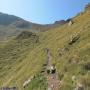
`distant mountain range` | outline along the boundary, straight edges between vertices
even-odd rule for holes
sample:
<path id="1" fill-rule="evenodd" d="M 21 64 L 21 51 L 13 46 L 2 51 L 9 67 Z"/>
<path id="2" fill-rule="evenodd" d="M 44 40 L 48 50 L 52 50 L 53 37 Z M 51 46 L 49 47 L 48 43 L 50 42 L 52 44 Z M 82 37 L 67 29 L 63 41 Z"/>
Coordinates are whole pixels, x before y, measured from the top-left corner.
<path id="1" fill-rule="evenodd" d="M 31 32 L 45 31 L 51 29 L 49 28 L 54 28 L 64 24 L 68 22 L 64 20 L 56 21 L 56 22 L 52 24 L 42 25 L 30 22 L 23 19 L 19 17 L 13 15 L 9 15 L 4 13 L 0 13 L 0 39 L 2 39 L 2 40 L 7 38 L 10 37 L 11 37 L 18 34 L 20 32 L 24 30 L 33 31 Z"/>

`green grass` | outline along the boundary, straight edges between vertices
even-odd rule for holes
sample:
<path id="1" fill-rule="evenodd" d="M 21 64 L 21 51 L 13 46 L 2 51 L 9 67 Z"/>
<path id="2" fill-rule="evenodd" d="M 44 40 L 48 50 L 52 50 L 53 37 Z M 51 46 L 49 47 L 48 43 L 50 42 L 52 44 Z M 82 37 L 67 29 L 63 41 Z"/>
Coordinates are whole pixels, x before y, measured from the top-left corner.
<path id="1" fill-rule="evenodd" d="M 37 75 L 32 79 L 30 83 L 26 89 L 27 90 L 47 90 L 47 83 L 45 82 L 47 82 L 45 77 L 41 74 Z"/>
<path id="2" fill-rule="evenodd" d="M 90 16 L 89 12 L 85 12 L 73 18 L 73 22 L 75 22 L 70 26 L 68 26 L 68 23 L 64 25 L 59 27 L 52 28 L 49 30 L 44 32 L 40 32 L 36 34 L 39 36 L 39 43 L 32 42 L 35 40 L 31 38 L 29 38 L 20 40 L 16 39 L 11 40 L 5 43 L 1 44 L 0 49 L 0 86 L 16 86 L 20 89 L 18 90 L 23 90 L 23 86 L 22 86 L 25 81 L 26 80 L 32 76 L 34 75 L 38 75 L 42 69 L 43 68 L 43 64 L 45 64 L 47 59 L 46 55 L 44 51 L 45 48 L 49 48 L 52 54 L 53 59 L 53 63 L 55 64 L 57 68 L 58 74 L 60 78 L 63 82 L 63 84 L 60 90 L 71 90 L 75 88 L 77 84 L 73 84 L 72 81 L 72 76 L 75 76 L 77 81 L 82 83 L 86 88 L 86 90 L 89 90 L 90 88 L 90 81 L 89 83 L 90 75 L 90 70 L 85 69 L 85 67 L 83 70 L 83 66 L 87 63 L 90 62 L 90 20 Z M 41 76 L 36 76 L 31 82 L 28 88 L 28 89 L 33 90 L 45 90 L 45 85 L 40 89 L 40 88 L 43 83 L 45 84 L 47 81 L 43 81 L 44 77 L 40 75 Z M 68 45 L 68 44 L 70 41 L 71 36 L 78 33 L 79 33 L 80 38 L 72 45 Z M 58 55 L 58 49 L 62 49 L 67 48 L 70 50 L 68 51 L 64 51 L 64 53 L 61 57 L 59 56 Z M 41 81 L 40 82 L 40 78 L 43 78 Z M 61 79 L 61 77 L 63 73 L 63 77 Z M 85 80 L 85 84 L 84 82 Z M 31 89 L 32 88 L 34 89 Z M 37 88 L 39 89 L 36 89 Z"/>

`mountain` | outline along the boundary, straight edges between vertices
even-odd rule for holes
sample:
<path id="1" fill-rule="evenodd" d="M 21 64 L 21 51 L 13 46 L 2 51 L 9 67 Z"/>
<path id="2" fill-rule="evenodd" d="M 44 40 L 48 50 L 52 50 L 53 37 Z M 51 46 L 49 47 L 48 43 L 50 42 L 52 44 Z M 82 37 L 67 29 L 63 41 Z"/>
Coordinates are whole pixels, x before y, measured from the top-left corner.
<path id="1" fill-rule="evenodd" d="M 42 25 L 30 22 L 23 19 L 19 17 L 13 15 L 3 14 L 5 13 L 0 13 L 0 40 L 7 40 L 9 38 L 17 35 L 24 30 L 29 31 L 36 32 L 49 30 L 50 28 L 54 28 L 60 26 L 58 25 L 62 25 L 66 23 L 67 23 L 67 22 L 63 20 L 59 21 L 57 21 L 53 24 Z"/>
<path id="2" fill-rule="evenodd" d="M 7 39 L 9 37 L 16 36 L 17 35 L 24 30 L 28 30 L 32 31 L 39 30 L 40 25 L 42 28 L 42 25 L 32 23 L 25 20 L 21 18 L 17 17 L 13 15 L 3 14 L 5 13 L 0 13 L 0 40 Z"/>
<path id="3" fill-rule="evenodd" d="M 31 29 L 32 25 L 36 25 L 35 24 L 27 21 L 19 17 L 13 15 L 3 14 L 5 13 L 0 13 L 0 25 L 9 26 L 9 25 L 13 25 L 14 27 L 21 28 L 26 28 L 30 27 Z M 37 25 L 38 25 L 38 24 L 37 23 Z"/>
<path id="4" fill-rule="evenodd" d="M 60 24 L 53 26 L 54 24 L 50 25 L 51 27 L 47 30 L 43 32 L 31 32 L 30 30 L 26 30 L 26 28 L 24 31 L 20 32 L 15 36 L 12 38 L 8 39 L 8 41 L 4 42 L 0 42 L 0 87 L 15 87 L 19 89 L 20 90 L 47 90 L 48 86 L 47 84 L 49 81 L 50 79 L 51 83 L 52 83 L 56 82 L 57 84 L 55 77 L 51 77 L 54 74 L 49 74 L 49 70 L 48 69 L 48 74 L 44 73 L 47 69 L 45 68 L 48 68 L 48 58 L 51 64 L 55 66 L 56 70 L 55 76 L 57 73 L 57 75 L 60 82 L 60 90 L 90 90 L 90 9 L 90 5 L 88 4 L 85 9 L 85 11 L 78 14 L 73 18 L 67 20 L 68 22 L 62 25 Z M 27 87 L 22 87 L 28 82 L 30 82 L 25 86 Z M 49 79 L 46 77 L 50 77 L 50 78 Z M 51 80 L 55 80 L 54 82 Z M 54 85 L 58 86 L 55 84 L 54 84 Z M 5 26 L 4 29 L 6 26 L 5 24 Z M 48 57 L 47 55 L 48 53 Z"/>
<path id="5" fill-rule="evenodd" d="M 66 21 L 64 20 L 59 20 L 61 21 L 56 21 L 55 24 L 61 24 L 62 25 L 66 23 Z"/>

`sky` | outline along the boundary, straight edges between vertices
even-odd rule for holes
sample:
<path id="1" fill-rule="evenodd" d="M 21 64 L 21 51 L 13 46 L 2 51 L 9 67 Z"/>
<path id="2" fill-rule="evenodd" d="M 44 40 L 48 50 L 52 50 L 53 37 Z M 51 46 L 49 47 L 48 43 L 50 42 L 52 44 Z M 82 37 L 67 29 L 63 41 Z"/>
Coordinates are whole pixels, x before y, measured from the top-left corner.
<path id="1" fill-rule="evenodd" d="M 85 5 L 90 2 L 90 0 L 0 0 L 0 12 L 6 13 L 8 14 L 15 15 L 31 22 L 42 24 L 46 24 L 53 23 L 56 21 L 65 19 L 65 20 L 74 16 L 78 13 L 84 10 Z"/>

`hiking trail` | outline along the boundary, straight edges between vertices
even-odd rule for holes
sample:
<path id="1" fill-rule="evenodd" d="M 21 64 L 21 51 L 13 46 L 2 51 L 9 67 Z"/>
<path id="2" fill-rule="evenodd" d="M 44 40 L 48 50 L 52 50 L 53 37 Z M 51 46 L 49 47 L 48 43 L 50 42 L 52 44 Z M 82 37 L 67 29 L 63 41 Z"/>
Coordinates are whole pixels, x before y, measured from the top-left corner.
<path id="1" fill-rule="evenodd" d="M 48 90 L 59 90 L 60 84 L 60 82 L 58 78 L 58 73 L 57 75 L 56 69 L 54 73 L 48 73 L 50 74 L 46 73 L 46 76 L 48 84 Z M 46 50 L 47 58 L 47 68 L 50 67 L 54 66 L 52 64 L 52 55 L 49 49 Z"/>

